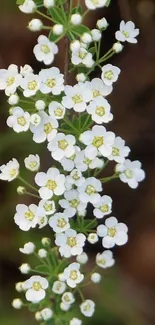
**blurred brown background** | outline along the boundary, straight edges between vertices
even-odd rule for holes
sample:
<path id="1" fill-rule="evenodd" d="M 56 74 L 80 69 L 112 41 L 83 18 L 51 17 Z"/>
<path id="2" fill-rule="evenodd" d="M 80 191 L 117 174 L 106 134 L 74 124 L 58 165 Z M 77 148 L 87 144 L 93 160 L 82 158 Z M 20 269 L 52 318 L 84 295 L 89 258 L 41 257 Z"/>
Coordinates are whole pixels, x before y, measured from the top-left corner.
<path id="1" fill-rule="evenodd" d="M 114 249 L 116 260 L 116 267 L 105 272 L 101 286 L 93 285 L 86 294 L 93 299 L 92 292 L 96 295 L 95 299 L 98 300 L 97 312 L 92 321 L 105 325 L 155 325 L 155 319 L 155 184 L 155 56 L 155 0 L 112 0 L 109 9 L 103 9 L 91 14 L 87 20 L 88 25 L 93 27 L 96 19 L 105 16 L 110 24 L 103 37 L 102 48 L 103 53 L 110 48 L 114 41 L 114 33 L 118 29 L 120 20 L 133 20 L 140 29 L 140 35 L 138 45 L 126 45 L 122 53 L 114 57 L 110 62 L 120 67 L 122 72 L 118 82 L 115 86 L 112 94 L 109 98 L 115 118 L 109 127 L 118 135 L 122 136 L 131 148 L 130 160 L 141 160 L 146 173 L 146 179 L 137 190 L 133 190 L 118 181 L 105 185 L 105 192 L 114 198 L 113 213 L 120 221 L 126 222 L 129 228 L 129 242 L 125 247 Z M 27 202 L 27 198 L 17 197 L 16 190 L 17 185 L 16 181 L 10 184 L 0 182 L 0 209 L 1 213 L 0 224 L 0 318 L 0 325 L 36 324 L 28 310 L 14 311 L 10 305 L 12 298 L 19 295 L 14 291 L 14 283 L 24 279 L 17 270 L 20 264 L 28 261 L 18 252 L 18 247 L 22 247 L 25 241 L 32 240 L 40 240 L 40 233 L 33 231 L 25 234 L 18 230 L 13 221 L 13 216 L 17 202 Z M 0 68 L 7 68 L 9 64 L 14 63 L 18 65 L 31 64 L 37 72 L 42 66 L 34 60 L 32 50 L 38 36 L 26 30 L 27 23 L 32 17 L 22 14 L 16 7 L 15 0 L 1 0 L 0 23 Z M 23 159 L 30 153 L 44 153 L 42 164 L 46 169 L 46 157 L 44 151 L 44 145 L 35 145 L 32 141 L 30 134 L 23 134 L 19 136 L 7 128 L 5 123 L 8 113 L 8 106 L 2 93 L 0 96 L 0 165 L 6 162 L 13 157 L 20 159 L 23 169 Z M 63 71 L 63 51 L 62 50 L 57 62 Z M 50 235 L 49 230 L 44 229 L 44 235 Z"/>

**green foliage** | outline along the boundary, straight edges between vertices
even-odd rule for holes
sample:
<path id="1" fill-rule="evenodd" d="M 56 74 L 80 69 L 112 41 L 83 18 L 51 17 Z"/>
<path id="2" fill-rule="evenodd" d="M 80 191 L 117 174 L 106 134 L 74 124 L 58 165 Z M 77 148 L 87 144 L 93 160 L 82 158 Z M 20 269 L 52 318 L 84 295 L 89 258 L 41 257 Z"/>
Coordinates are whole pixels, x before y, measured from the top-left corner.
<path id="1" fill-rule="evenodd" d="M 82 7 L 83 6 L 79 5 L 78 6 L 72 9 L 72 14 L 73 14 L 77 13 L 82 14 Z"/>
<path id="2" fill-rule="evenodd" d="M 23 4 L 25 0 L 17 0 L 16 3 L 18 5 L 23 5 Z"/>
<path id="3" fill-rule="evenodd" d="M 90 33 L 90 29 L 84 25 L 73 25 L 71 28 L 71 32 L 76 36 L 80 37 L 82 34 L 86 33 Z"/>
<path id="4" fill-rule="evenodd" d="M 57 7 L 53 7 L 48 10 L 48 11 L 53 21 L 54 22 L 58 24 L 60 24 L 64 25 L 67 21 L 67 17 L 65 11 L 64 11 L 61 9 Z"/>

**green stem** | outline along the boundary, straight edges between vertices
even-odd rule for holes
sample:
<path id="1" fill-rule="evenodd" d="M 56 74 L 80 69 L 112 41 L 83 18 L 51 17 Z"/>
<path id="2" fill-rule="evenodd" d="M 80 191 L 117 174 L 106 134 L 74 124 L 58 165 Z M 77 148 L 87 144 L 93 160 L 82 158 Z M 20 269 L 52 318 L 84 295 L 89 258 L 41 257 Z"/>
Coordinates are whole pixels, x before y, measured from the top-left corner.
<path id="1" fill-rule="evenodd" d="M 39 274 L 43 275 L 47 275 L 47 276 L 51 274 L 48 272 L 44 272 L 32 269 L 29 271 L 32 272 L 36 274 L 36 273 Z"/>
<path id="2" fill-rule="evenodd" d="M 79 288 L 77 286 L 77 290 L 80 296 L 82 301 L 86 300 L 85 299 L 83 294 Z"/>
<path id="3" fill-rule="evenodd" d="M 83 14 L 83 18 L 88 14 L 89 10 L 88 8 Z"/>
<path id="4" fill-rule="evenodd" d="M 104 178 L 102 178 L 99 180 L 103 183 L 109 182 L 110 181 L 114 179 L 116 179 L 120 176 L 118 174 L 114 174 L 114 175 Z"/>
<path id="5" fill-rule="evenodd" d="M 33 190 L 37 192 L 38 194 L 38 192 L 37 188 L 36 188 L 29 183 L 20 176 L 18 176 L 18 179 L 24 183 L 22 184 L 24 184 L 29 187 Z"/>
<path id="6" fill-rule="evenodd" d="M 53 21 L 50 17 L 43 13 L 38 10 L 37 10 L 34 12 L 45 18 L 53 22 Z"/>
<path id="7" fill-rule="evenodd" d="M 40 196 L 38 195 L 36 195 L 30 192 L 26 191 L 23 193 L 33 197 L 40 199 Z"/>
<path id="8" fill-rule="evenodd" d="M 79 132 L 78 131 L 68 119 L 69 118 L 64 117 L 64 120 L 68 126 L 70 126 L 71 129 L 75 131 L 73 132 L 77 135 L 79 135 Z"/>

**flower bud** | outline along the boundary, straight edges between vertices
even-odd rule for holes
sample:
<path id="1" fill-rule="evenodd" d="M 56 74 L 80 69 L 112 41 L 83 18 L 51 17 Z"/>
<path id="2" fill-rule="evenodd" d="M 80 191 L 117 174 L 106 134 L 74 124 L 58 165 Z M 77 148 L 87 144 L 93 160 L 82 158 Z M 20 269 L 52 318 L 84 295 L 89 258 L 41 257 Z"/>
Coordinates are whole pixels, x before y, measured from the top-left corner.
<path id="1" fill-rule="evenodd" d="M 31 115 L 31 119 L 29 120 L 31 120 L 31 124 L 35 126 L 38 126 L 40 124 L 41 120 L 41 118 L 39 114 L 35 113 Z"/>
<path id="2" fill-rule="evenodd" d="M 42 21 L 39 19 L 33 19 L 29 22 L 28 27 L 28 29 L 31 31 L 35 31 L 33 32 L 40 31 L 42 29 L 43 25 Z"/>
<path id="3" fill-rule="evenodd" d="M 16 105 L 19 101 L 19 96 L 16 94 L 14 94 L 10 96 L 8 100 L 8 103 L 11 105 Z"/>
<path id="4" fill-rule="evenodd" d="M 33 70 L 31 66 L 27 64 L 22 67 L 20 67 L 20 74 L 24 77 L 30 73 L 33 73 Z"/>
<path id="5" fill-rule="evenodd" d="M 101 30 L 105 30 L 108 26 L 109 25 L 106 19 L 104 18 L 97 20 L 97 24 L 96 24 L 99 29 Z"/>
<path id="6" fill-rule="evenodd" d="M 119 42 L 117 42 L 113 44 L 113 50 L 117 53 L 121 52 L 122 51 L 124 46 Z"/>
<path id="7" fill-rule="evenodd" d="M 91 30 L 91 33 L 93 41 L 97 41 L 96 42 L 100 40 L 102 35 L 100 31 L 98 29 L 95 29 Z"/>
<path id="8" fill-rule="evenodd" d="M 18 298 L 17 298 L 13 300 L 12 303 L 13 308 L 17 309 L 21 309 L 21 308 L 23 304 L 22 300 Z"/>
<path id="9" fill-rule="evenodd" d="M 41 242 L 44 247 L 49 247 L 51 243 L 51 240 L 49 238 L 43 237 L 45 238 L 42 238 Z"/>
<path id="10" fill-rule="evenodd" d="M 95 272 L 95 274 L 94 272 L 91 276 L 91 281 L 94 283 L 99 283 L 101 280 L 101 275 L 100 274 Z"/>
<path id="11" fill-rule="evenodd" d="M 86 79 L 86 75 L 84 73 L 80 73 L 76 75 L 76 80 L 79 82 L 84 82 Z"/>
<path id="12" fill-rule="evenodd" d="M 28 274 L 30 270 L 31 269 L 29 264 L 25 263 L 23 264 L 19 267 L 19 271 L 20 270 L 22 274 Z"/>
<path id="13" fill-rule="evenodd" d="M 16 291 L 21 292 L 25 291 L 24 290 L 23 286 L 24 282 L 19 282 L 15 284 L 15 287 Z"/>
<path id="14" fill-rule="evenodd" d="M 81 41 L 84 43 L 88 44 L 88 43 L 92 42 L 92 38 L 91 34 L 87 33 L 84 33 L 81 37 Z"/>
<path id="15" fill-rule="evenodd" d="M 44 7 L 48 8 L 53 7 L 55 3 L 54 4 L 54 0 L 44 0 L 43 3 Z"/>
<path id="16" fill-rule="evenodd" d="M 38 256 L 41 258 L 46 258 L 47 255 L 47 251 L 44 249 L 40 249 L 38 252 Z"/>
<path id="17" fill-rule="evenodd" d="M 41 321 L 42 319 L 41 313 L 39 311 L 35 313 L 35 318 L 37 321 Z"/>
<path id="18" fill-rule="evenodd" d="M 40 110 L 44 110 L 46 106 L 45 102 L 43 100 L 40 100 L 36 101 L 35 105 L 36 109 L 40 111 Z"/>
<path id="19" fill-rule="evenodd" d="M 79 262 L 81 264 L 86 264 L 88 260 L 88 256 L 84 251 L 82 254 L 77 256 L 76 258 L 77 262 Z"/>
<path id="20" fill-rule="evenodd" d="M 37 8 L 35 2 L 31 0 L 25 0 L 23 4 L 19 6 L 20 11 L 22 11 L 24 13 L 28 14 L 33 13 L 36 9 Z"/>
<path id="21" fill-rule="evenodd" d="M 61 35 L 63 33 L 64 29 L 63 25 L 59 24 L 55 24 L 53 27 L 53 33 L 56 35 Z"/>
<path id="22" fill-rule="evenodd" d="M 73 25 L 77 25 L 81 24 L 82 20 L 82 16 L 81 15 L 77 13 L 78 14 L 73 14 L 71 17 L 71 22 Z"/>
<path id="23" fill-rule="evenodd" d="M 26 188 L 22 186 L 19 186 L 17 189 L 17 193 L 20 195 L 22 195 L 26 193 Z"/>
<path id="24" fill-rule="evenodd" d="M 80 47 L 80 41 L 76 40 L 72 42 L 71 41 L 70 48 L 72 52 L 74 52 L 79 51 Z"/>

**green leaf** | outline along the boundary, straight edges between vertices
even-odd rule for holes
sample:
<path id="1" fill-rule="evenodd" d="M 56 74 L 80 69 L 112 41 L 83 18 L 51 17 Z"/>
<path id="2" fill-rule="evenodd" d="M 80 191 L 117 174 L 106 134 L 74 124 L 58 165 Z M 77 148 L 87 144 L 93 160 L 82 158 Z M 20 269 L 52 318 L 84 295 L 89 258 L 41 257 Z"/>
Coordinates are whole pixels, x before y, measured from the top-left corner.
<path id="1" fill-rule="evenodd" d="M 34 269 L 39 272 L 39 271 L 42 272 L 48 273 L 49 271 L 48 267 L 45 265 L 39 265 L 34 268 Z"/>
<path id="2" fill-rule="evenodd" d="M 28 307 L 29 311 L 34 312 L 36 312 L 39 308 L 39 304 L 30 304 Z"/>
<path id="3" fill-rule="evenodd" d="M 17 0 L 16 3 L 18 5 L 24 5 L 22 4 L 26 1 L 24 0 Z"/>
<path id="4" fill-rule="evenodd" d="M 64 11 L 61 9 L 57 7 L 53 7 L 48 10 L 48 11 L 52 18 L 55 23 L 63 24 L 63 26 L 65 22 L 66 24 L 67 18 L 65 11 Z"/>
<path id="5" fill-rule="evenodd" d="M 79 5 L 78 6 L 72 9 L 72 14 L 73 14 L 77 13 L 82 14 L 82 7 L 83 6 Z"/>
<path id="6" fill-rule="evenodd" d="M 90 115 L 87 114 L 89 113 L 84 113 L 83 115 L 82 113 L 81 119 L 82 131 L 86 129 L 87 130 L 92 123 L 92 120 Z"/>
<path id="7" fill-rule="evenodd" d="M 43 5 L 43 0 L 34 0 L 34 2 L 35 2 L 37 6 L 39 6 Z"/>
<path id="8" fill-rule="evenodd" d="M 91 219 L 86 219 L 88 220 L 84 220 L 84 228 L 85 230 L 94 229 L 97 225 L 97 221 L 94 219 L 95 220 Z"/>
<path id="9" fill-rule="evenodd" d="M 91 47 L 89 50 L 90 53 L 94 54 L 96 51 L 95 47 Z"/>
<path id="10" fill-rule="evenodd" d="M 86 33 L 90 33 L 90 32 L 89 28 L 83 25 L 75 25 L 71 27 L 71 32 L 80 37 L 82 34 Z"/>
<path id="11" fill-rule="evenodd" d="M 55 42 L 60 38 L 60 35 L 57 35 L 53 34 L 52 30 L 51 30 L 48 37 L 50 41 Z"/>

